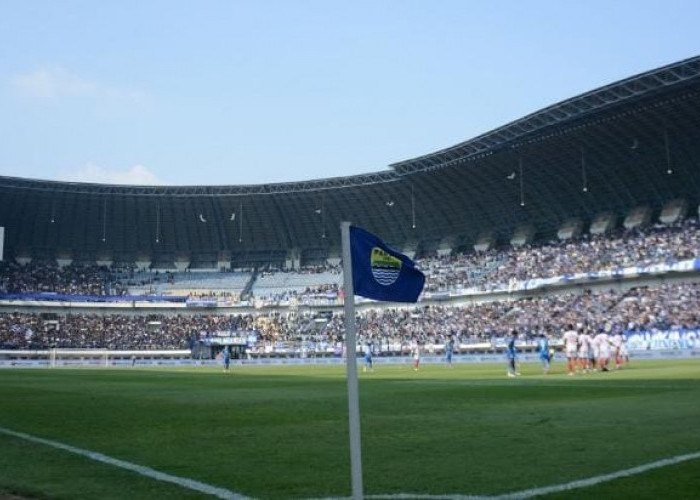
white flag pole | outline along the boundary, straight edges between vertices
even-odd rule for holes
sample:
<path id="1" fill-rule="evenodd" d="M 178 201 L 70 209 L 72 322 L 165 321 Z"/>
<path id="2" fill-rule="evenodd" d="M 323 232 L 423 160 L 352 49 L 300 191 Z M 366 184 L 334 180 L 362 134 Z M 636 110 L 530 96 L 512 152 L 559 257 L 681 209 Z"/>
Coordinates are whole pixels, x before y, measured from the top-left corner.
<path id="1" fill-rule="evenodd" d="M 342 253 L 343 259 L 344 302 L 347 376 L 349 416 L 349 426 L 352 490 L 352 496 L 354 500 L 361 500 L 363 496 L 362 465 L 359 408 L 359 398 L 357 374 L 356 349 L 355 314 L 354 294 L 350 237 L 350 222 L 341 222 Z"/>

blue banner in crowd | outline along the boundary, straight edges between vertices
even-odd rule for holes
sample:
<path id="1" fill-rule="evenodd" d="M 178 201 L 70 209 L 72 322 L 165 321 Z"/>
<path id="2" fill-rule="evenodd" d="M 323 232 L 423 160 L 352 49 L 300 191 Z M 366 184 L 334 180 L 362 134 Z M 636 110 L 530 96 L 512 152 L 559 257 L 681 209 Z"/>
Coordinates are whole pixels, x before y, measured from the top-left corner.
<path id="1" fill-rule="evenodd" d="M 689 260 L 678 261 L 670 263 L 661 263 L 644 266 L 621 267 L 595 272 L 587 272 L 567 274 L 549 278 L 540 278 L 518 282 L 514 288 L 518 290 L 529 290 L 547 286 L 565 284 L 569 282 L 603 279 L 625 278 L 653 274 L 663 274 L 671 272 L 688 272 L 700 270 L 700 259 L 687 259 Z"/>
<path id="2" fill-rule="evenodd" d="M 217 307 L 217 299 L 189 299 L 185 302 L 187 307 Z"/>
<path id="3" fill-rule="evenodd" d="M 695 329 L 689 330 L 668 330 L 660 331 L 656 330 L 648 331 L 633 331 L 625 332 L 627 343 L 628 350 L 660 350 L 689 349 L 700 348 L 700 330 Z"/>
<path id="4" fill-rule="evenodd" d="M 81 302 L 174 302 L 182 303 L 187 300 L 187 296 L 158 296 L 136 295 L 106 295 L 102 296 L 92 295 L 63 294 L 53 293 L 39 293 L 17 294 L 0 293 L 0 300 L 44 301 Z"/>

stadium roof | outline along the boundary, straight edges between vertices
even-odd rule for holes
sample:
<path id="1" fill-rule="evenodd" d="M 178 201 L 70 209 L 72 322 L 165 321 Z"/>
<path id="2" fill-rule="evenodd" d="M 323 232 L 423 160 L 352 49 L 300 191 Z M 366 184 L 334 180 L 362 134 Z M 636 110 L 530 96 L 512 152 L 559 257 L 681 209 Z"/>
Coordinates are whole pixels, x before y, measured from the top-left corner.
<path id="1" fill-rule="evenodd" d="M 657 208 L 679 196 L 695 203 L 700 192 L 700 57 L 695 57 L 616 82 L 549 107 L 453 147 L 391 165 L 391 170 L 354 176 L 285 183 L 230 186 L 124 186 L 46 181 L 0 177 L 0 226 L 6 226 L 6 253 L 18 256 L 132 259 L 142 255 L 166 261 L 181 256 L 211 261 L 232 256 L 279 260 L 289 253 L 322 257 L 339 250 L 339 222 L 346 219 L 377 233 L 396 246 L 434 245 L 445 237 L 458 243 L 472 243 L 484 231 L 494 231 L 497 237 L 506 238 L 520 225 L 531 224 L 541 236 L 551 235 L 563 221 L 574 216 L 587 220 L 604 211 L 620 215 L 639 204 Z"/>

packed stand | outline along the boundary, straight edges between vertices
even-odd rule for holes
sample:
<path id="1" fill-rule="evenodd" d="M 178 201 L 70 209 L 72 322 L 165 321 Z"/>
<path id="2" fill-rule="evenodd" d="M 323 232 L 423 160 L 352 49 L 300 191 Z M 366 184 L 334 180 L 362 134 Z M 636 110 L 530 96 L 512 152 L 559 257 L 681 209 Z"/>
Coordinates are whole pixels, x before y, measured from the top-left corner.
<path id="1" fill-rule="evenodd" d="M 494 302 L 456 306 L 428 306 L 400 309 L 373 309 L 359 312 L 357 325 L 360 343 L 372 342 L 379 346 L 407 346 L 417 341 L 427 344 L 441 345 L 451 336 L 459 346 L 487 342 L 506 336 L 509 331 L 516 329 L 527 339 L 546 331 L 557 337 L 570 325 L 596 332 L 602 329 L 619 331 L 630 330 L 700 328 L 700 284 L 664 284 L 656 287 L 640 287 L 623 293 L 612 291 L 601 293 L 566 294 L 524 299 L 510 302 Z M 57 347 L 127 349 L 170 349 L 191 347 L 192 343 L 220 332 L 253 335 L 255 339 L 249 347 L 251 352 L 262 354 L 298 349 L 300 345 L 321 352 L 336 348 L 342 340 L 344 328 L 342 314 L 322 315 L 316 313 L 288 311 L 238 315 L 156 315 L 142 316 L 74 314 L 58 316 L 54 314 L 0 313 L 0 345 L 4 348 L 34 348 Z"/>
<path id="2" fill-rule="evenodd" d="M 700 229 L 697 218 L 690 218 L 671 225 L 658 225 L 644 229 L 622 230 L 614 234 L 592 235 L 586 234 L 575 240 L 555 241 L 540 245 L 526 245 L 522 247 L 476 253 L 424 258 L 419 260 L 417 265 L 427 273 L 426 291 L 449 290 L 472 288 L 484 290 L 507 289 L 512 282 L 621 268 L 665 263 L 669 264 L 681 260 L 697 257 L 700 253 Z"/>
<path id="3" fill-rule="evenodd" d="M 0 293 L 11 294 L 54 293 L 77 295 L 108 295 L 111 274 L 109 269 L 103 266 L 91 265 L 70 265 L 61 267 L 38 263 L 33 263 L 22 265 L 10 261 L 0 262 Z"/>
<path id="4" fill-rule="evenodd" d="M 331 264 L 320 266 L 305 266 L 299 269 L 292 270 L 274 269 L 270 268 L 260 271 L 252 290 L 252 296 L 266 304 L 293 302 L 306 304 L 318 301 L 337 301 L 342 282 L 342 266 Z"/>
<path id="5" fill-rule="evenodd" d="M 96 348 L 119 349 L 186 349 L 191 347 L 193 341 L 200 337 L 222 329 L 230 329 L 230 317 L 221 315 L 151 315 L 145 316 L 74 314 L 65 315 L 22 313 L 0 313 L 0 346 L 4 348 Z"/>
<path id="6" fill-rule="evenodd" d="M 584 235 L 577 239 L 476 253 L 462 253 L 418 259 L 417 265 L 427 276 L 424 292 L 507 289 L 513 282 L 613 269 L 673 262 L 696 257 L 700 254 L 700 230 L 697 219 L 691 218 L 668 226 L 659 225 L 643 229 L 625 230 L 603 235 Z M 22 265 L 12 262 L 0 262 L 0 293 L 9 294 L 52 293 L 79 295 L 126 295 L 132 289 L 141 293 L 156 294 L 180 290 L 203 296 L 224 296 L 235 301 L 252 273 L 199 273 L 141 272 L 132 267 L 109 268 L 95 265 L 70 265 L 63 267 L 39 263 Z M 342 295 L 342 267 L 338 265 L 304 267 L 296 270 L 267 269 L 260 271 L 253 286 L 252 294 L 264 304 L 294 302 L 303 304 L 336 303 Z M 205 288 L 212 288 L 209 295 Z"/>

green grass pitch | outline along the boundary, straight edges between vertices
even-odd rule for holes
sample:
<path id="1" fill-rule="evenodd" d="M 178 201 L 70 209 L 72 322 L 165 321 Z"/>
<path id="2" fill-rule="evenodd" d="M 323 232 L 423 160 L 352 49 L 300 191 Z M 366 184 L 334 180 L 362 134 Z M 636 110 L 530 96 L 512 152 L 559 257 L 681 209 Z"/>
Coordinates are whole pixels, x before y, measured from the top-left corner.
<path id="1" fill-rule="evenodd" d="M 567 377 L 560 363 L 545 377 L 536 364 L 523 365 L 521 378 L 505 378 L 505 365 L 425 365 L 416 373 L 407 365 L 377 365 L 373 373 L 359 373 L 365 494 L 494 495 L 559 484 L 626 469 L 662 459 L 700 451 L 700 364 L 698 360 L 636 362 L 621 371 Z M 258 498 L 313 498 L 350 496 L 350 478 L 345 367 L 284 367 L 234 367 L 228 375 L 217 369 L 68 369 L 0 370 L 0 427 L 60 442 Z M 83 499 L 198 498 L 201 494 L 47 446 L 0 434 L 0 491 L 26 497 Z M 700 487 L 700 460 L 694 460 L 587 488 L 555 494 L 549 498 L 698 498 Z"/>

